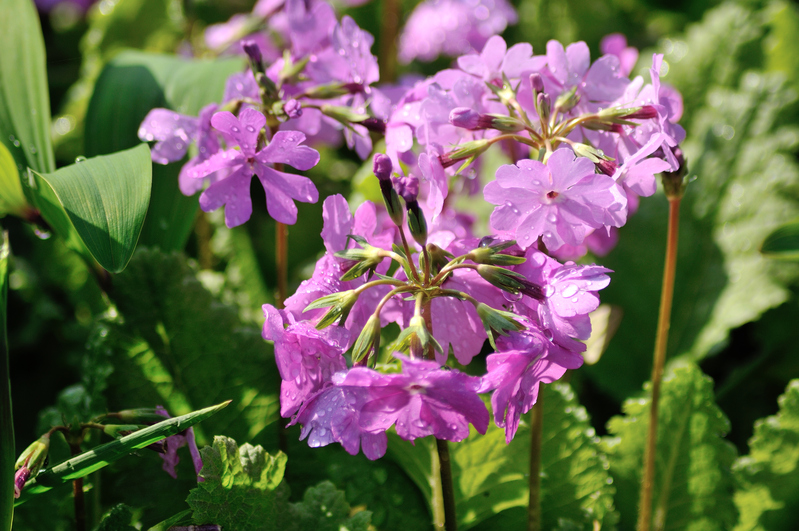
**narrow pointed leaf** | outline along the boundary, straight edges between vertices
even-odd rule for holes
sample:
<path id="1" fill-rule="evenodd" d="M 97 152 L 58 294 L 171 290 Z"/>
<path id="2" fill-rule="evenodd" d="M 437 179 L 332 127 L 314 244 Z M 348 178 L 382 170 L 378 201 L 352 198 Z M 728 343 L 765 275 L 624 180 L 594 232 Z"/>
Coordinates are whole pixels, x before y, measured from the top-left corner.
<path id="1" fill-rule="evenodd" d="M 27 483 L 17 504 L 23 503 L 32 495 L 45 492 L 65 482 L 85 476 L 104 467 L 122 457 L 158 441 L 181 432 L 214 414 L 229 405 L 231 401 L 227 401 L 220 404 L 203 409 L 181 416 L 165 420 L 117 440 L 98 446 L 91 450 L 45 470 Z"/>
<path id="2" fill-rule="evenodd" d="M 0 140 L 9 150 L 19 166 L 28 167 L 40 172 L 51 172 L 56 170 L 50 135 L 50 103 L 47 83 L 45 49 L 40 22 L 33 2 L 26 0 L 0 0 L 0 98 Z"/>
<path id="3" fill-rule="evenodd" d="M 735 448 L 723 438 L 731 425 L 714 401 L 713 382 L 696 365 L 686 362 L 670 369 L 663 381 L 660 403 L 653 501 L 653 529 L 668 530 L 699 529 L 719 530 L 732 528 L 737 518 L 735 505 L 732 500 L 733 484 L 730 468 L 736 456 Z M 640 482 L 641 467 L 646 439 L 651 397 L 640 399 L 629 399 L 623 406 L 625 415 L 612 418 L 607 425 L 612 436 L 604 440 L 611 466 L 610 471 L 617 488 L 616 503 L 625 521 L 620 522 L 623 527 L 634 526 Z"/>
<path id="4" fill-rule="evenodd" d="M 133 253 L 146 215 L 150 195 L 152 172 L 149 149 L 145 144 L 135 148 L 111 155 L 97 157 L 65 167 L 53 173 L 39 175 L 51 187 L 92 256 L 108 271 L 118 273 L 124 269 Z"/>
<path id="5" fill-rule="evenodd" d="M 10 213 L 19 216 L 24 215 L 27 208 L 29 208 L 21 185 L 19 171 L 13 157 L 4 144 L 0 143 L 0 216 Z"/>
<path id="6" fill-rule="evenodd" d="M 15 450 L 9 366 L 9 356 L 6 325 L 7 317 L 7 289 L 8 265 L 10 252 L 7 233 L 3 231 L 0 235 L 0 477 L 5 480 L 0 482 L 0 531 L 10 531 L 13 518 L 14 486 L 12 479 L 14 474 Z"/>

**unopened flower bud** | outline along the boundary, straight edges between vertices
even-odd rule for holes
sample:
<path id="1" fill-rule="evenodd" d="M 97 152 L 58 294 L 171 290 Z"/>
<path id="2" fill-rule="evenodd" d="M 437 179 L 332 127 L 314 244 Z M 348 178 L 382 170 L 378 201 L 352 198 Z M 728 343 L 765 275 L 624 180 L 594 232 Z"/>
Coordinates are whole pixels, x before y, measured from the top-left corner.
<path id="1" fill-rule="evenodd" d="M 288 117 L 293 119 L 298 118 L 302 116 L 302 107 L 300 102 L 294 99 L 288 99 L 283 106 L 283 110 Z"/>
<path id="2" fill-rule="evenodd" d="M 450 123 L 454 126 L 470 130 L 477 130 L 486 128 L 481 119 L 481 114 L 467 107 L 457 107 L 450 112 L 449 119 Z"/>
<path id="3" fill-rule="evenodd" d="M 431 271 L 437 273 L 447 265 L 454 256 L 448 252 L 436 245 L 429 242 L 426 247 L 431 261 Z"/>
<path id="4" fill-rule="evenodd" d="M 461 161 L 471 158 L 476 158 L 488 149 L 491 145 L 489 140 L 484 139 L 466 142 L 457 146 L 457 148 L 440 156 L 440 161 L 443 168 L 451 167 Z"/>
<path id="5" fill-rule="evenodd" d="M 23 466 L 23 467 L 16 471 L 14 478 L 14 499 L 19 498 L 26 482 L 31 476 L 31 471 L 27 467 Z"/>
<path id="6" fill-rule="evenodd" d="M 354 364 L 358 364 L 361 360 L 366 359 L 374 352 L 375 356 L 379 349 L 380 343 L 380 332 L 381 334 L 380 320 L 378 315 L 372 314 L 360 334 L 353 348 L 352 359 Z"/>
<path id="7" fill-rule="evenodd" d="M 398 194 L 407 202 L 415 202 L 417 199 L 419 191 L 419 179 L 412 175 L 409 175 L 404 177 L 396 177 L 392 179 L 394 187 Z"/>
<path id="8" fill-rule="evenodd" d="M 575 86 L 559 95 L 556 101 L 555 106 L 556 109 L 561 112 L 568 112 L 574 108 L 580 101 L 580 96 L 576 93 L 577 87 Z"/>
<path id="9" fill-rule="evenodd" d="M 246 40 L 241 43 L 242 48 L 247 55 L 250 61 L 252 70 L 255 74 L 257 72 L 264 73 L 263 58 L 259 46 L 254 40 Z"/>
<path id="10" fill-rule="evenodd" d="M 20 455 L 15 464 L 15 494 L 15 498 L 19 498 L 21 491 L 29 477 L 35 477 L 45 464 L 48 455 L 50 442 L 50 438 L 49 434 L 45 434 L 26 448 Z"/>
<path id="11" fill-rule="evenodd" d="M 519 331 L 525 328 L 519 321 L 521 317 L 510 312 L 497 310 L 483 303 L 479 303 L 475 308 L 483 324 L 491 345 L 496 349 L 495 336 L 497 334 L 506 336 L 510 331 Z"/>
<path id="12" fill-rule="evenodd" d="M 615 162 L 604 159 L 594 163 L 596 167 L 601 173 L 612 177 L 615 173 L 618 167 Z"/>
<path id="13" fill-rule="evenodd" d="M 386 121 L 381 119 L 377 118 L 370 117 L 360 122 L 367 130 L 381 134 L 385 134 L 386 130 Z"/>
<path id="14" fill-rule="evenodd" d="M 687 164 L 683 152 L 679 146 L 672 151 L 680 167 L 673 172 L 664 172 L 660 175 L 666 197 L 669 199 L 674 199 L 682 197 L 686 183 L 685 178 L 688 172 Z"/>
<path id="15" fill-rule="evenodd" d="M 154 408 L 140 408 L 136 409 L 124 410 L 115 413 L 111 413 L 106 416 L 116 418 L 126 424 L 152 424 L 160 422 L 164 420 L 163 415 L 159 415 Z"/>
<path id="16" fill-rule="evenodd" d="M 315 309 L 326 308 L 330 308 L 317 323 L 316 328 L 320 330 L 332 325 L 337 320 L 339 320 L 340 325 L 344 325 L 352 308 L 357 301 L 359 296 L 355 290 L 347 290 L 322 297 L 314 301 L 305 308 L 303 312 Z"/>
<path id="17" fill-rule="evenodd" d="M 521 293 L 539 301 L 543 301 L 545 297 L 540 287 L 528 280 L 522 275 L 516 272 L 500 267 L 491 265 L 481 264 L 477 266 L 477 273 L 484 279 L 493 285 L 503 290 L 513 294 Z"/>
<path id="18" fill-rule="evenodd" d="M 622 115 L 621 118 L 628 119 L 653 119 L 658 117 L 658 113 L 656 108 L 651 105 L 647 105 L 634 110 L 627 115 Z"/>
<path id="19" fill-rule="evenodd" d="M 376 177 L 381 181 L 390 181 L 391 174 L 393 167 L 390 157 L 382 153 L 378 153 L 374 155 L 373 164 L 373 171 Z"/>
<path id="20" fill-rule="evenodd" d="M 537 111 L 541 120 L 546 123 L 549 120 L 551 112 L 551 99 L 549 95 L 545 93 L 539 93 L 536 98 L 536 103 Z"/>
<path id="21" fill-rule="evenodd" d="M 538 73 L 534 73 L 529 76 L 529 80 L 532 90 L 534 94 L 542 93 L 544 89 L 544 85 L 542 76 Z"/>

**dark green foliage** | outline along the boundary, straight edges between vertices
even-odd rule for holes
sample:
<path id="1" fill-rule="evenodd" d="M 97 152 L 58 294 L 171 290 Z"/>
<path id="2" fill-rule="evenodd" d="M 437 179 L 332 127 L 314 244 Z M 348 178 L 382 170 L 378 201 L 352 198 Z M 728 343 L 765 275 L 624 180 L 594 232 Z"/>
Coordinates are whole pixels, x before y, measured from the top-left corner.
<path id="1" fill-rule="evenodd" d="M 785 531 L 796 529 L 799 524 L 799 517 L 795 509 L 799 501 L 799 380 L 793 380 L 779 400 L 780 410 L 777 415 L 762 419 L 755 424 L 755 433 L 750 442 L 750 454 L 739 458 L 733 465 L 738 488 L 735 494 L 735 502 L 740 513 L 740 519 L 735 531 L 759 530 L 764 531 Z"/>
<path id="2" fill-rule="evenodd" d="M 729 429 L 729 422 L 714 402 L 712 381 L 693 364 L 683 363 L 672 368 L 664 378 L 659 408 L 658 434 L 653 499 L 653 524 L 657 529 L 672 530 L 694 529 L 711 530 L 730 529 L 737 519 L 735 506 L 732 501 L 733 482 L 730 468 L 736 456 L 735 448 L 722 438 Z M 628 399 L 624 405 L 624 416 L 613 417 L 607 427 L 612 436 L 602 440 L 610 461 L 610 471 L 617 489 L 616 503 L 622 516 L 621 529 L 634 529 L 641 471 L 648 424 L 650 400 L 649 396 L 639 399 Z"/>
<path id="3" fill-rule="evenodd" d="M 132 531 L 136 529 L 130 525 L 132 517 L 131 511 L 129 507 L 123 504 L 118 504 L 110 509 L 103 518 L 97 530 L 98 531 Z"/>
<path id="4" fill-rule="evenodd" d="M 335 485 L 329 481 L 324 481 L 317 486 L 306 489 L 302 503 L 290 504 L 290 514 L 291 524 L 285 528 L 300 531 L 368 531 L 371 518 L 371 511 L 361 510 L 350 516 L 350 507 L 343 492 L 336 489 Z"/>

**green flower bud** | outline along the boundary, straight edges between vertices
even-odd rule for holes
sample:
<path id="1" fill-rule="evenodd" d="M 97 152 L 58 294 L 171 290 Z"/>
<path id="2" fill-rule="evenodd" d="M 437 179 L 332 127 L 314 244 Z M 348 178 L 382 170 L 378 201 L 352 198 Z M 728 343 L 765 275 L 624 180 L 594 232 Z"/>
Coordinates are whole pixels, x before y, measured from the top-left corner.
<path id="1" fill-rule="evenodd" d="M 49 434 L 45 434 L 26 448 L 20 455 L 15 464 L 15 471 L 25 466 L 30 472 L 30 477 L 34 477 L 44 465 L 49 452 L 50 438 Z"/>
<path id="2" fill-rule="evenodd" d="M 482 321 L 492 347 L 496 350 L 495 335 L 497 334 L 506 336 L 510 331 L 519 331 L 525 328 L 518 320 L 523 319 L 514 313 L 497 310 L 483 303 L 479 303 L 476 307 L 477 312 Z"/>
<path id="3" fill-rule="evenodd" d="M 380 341 L 381 329 L 379 316 L 373 314 L 369 319 L 360 334 L 353 348 L 352 357 L 353 363 L 357 364 L 363 359 L 369 356 L 376 355 L 380 346 Z"/>

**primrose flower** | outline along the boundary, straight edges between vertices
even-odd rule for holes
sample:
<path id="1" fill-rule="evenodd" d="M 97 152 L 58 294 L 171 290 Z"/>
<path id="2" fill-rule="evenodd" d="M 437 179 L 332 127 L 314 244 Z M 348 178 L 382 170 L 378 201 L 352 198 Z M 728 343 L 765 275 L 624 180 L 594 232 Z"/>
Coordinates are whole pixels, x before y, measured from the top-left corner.
<path id="1" fill-rule="evenodd" d="M 546 164 L 528 159 L 521 160 L 515 165 L 504 165 L 497 170 L 495 181 L 487 184 L 484 190 L 485 200 L 497 206 L 489 218 L 493 230 L 511 233 L 523 249 L 530 247 L 541 236 L 546 247 L 554 251 L 564 244 L 580 245 L 590 229 L 606 225 L 618 227 L 625 223 L 627 212 L 627 199 L 623 191 L 611 177 L 594 173 L 594 164 L 586 158 L 576 158 L 570 149 L 559 149 L 552 154 Z"/>
<path id="2" fill-rule="evenodd" d="M 461 441 L 469 435 L 468 423 L 472 423 L 479 432 L 484 434 L 487 429 L 489 414 L 477 392 L 481 379 L 453 370 L 442 369 L 435 361 L 416 360 L 397 354 L 393 355 L 403 361 L 403 372 L 398 374 L 382 374 L 366 368 L 357 367 L 350 370 L 339 385 L 343 387 L 353 387 L 367 389 L 368 397 L 360 412 L 360 427 L 371 433 L 383 432 L 396 423 L 397 435 L 407 440 L 433 435 L 438 438 L 453 441 Z"/>
<path id="3" fill-rule="evenodd" d="M 188 446 L 197 477 L 198 482 L 204 481 L 200 474 L 203 464 L 199 451 L 196 444 L 193 428 L 190 427 L 185 431 L 169 437 L 164 442 L 165 453 L 160 454 L 164 462 L 162 469 L 174 478 L 177 478 L 176 467 L 180 460 L 176 450 L 184 446 Z M 155 409 L 155 414 L 168 418 L 172 417 L 163 406 L 158 405 Z"/>
<path id="4" fill-rule="evenodd" d="M 230 228 L 240 225 L 249 219 L 252 213 L 252 206 L 250 194 L 250 183 L 253 175 L 257 175 L 266 193 L 268 213 L 277 221 L 288 224 L 295 224 L 297 217 L 297 208 L 293 200 L 312 203 L 318 201 L 318 193 L 311 180 L 305 177 L 278 171 L 268 165 L 272 163 L 284 163 L 301 170 L 308 170 L 319 162 L 319 152 L 309 147 L 300 145 L 305 139 L 305 134 L 294 131 L 278 131 L 267 146 L 256 152 L 259 134 L 266 122 L 264 115 L 254 109 L 244 108 L 239 118 L 228 112 L 215 113 L 211 120 L 212 126 L 239 145 L 240 150 L 228 149 L 218 153 L 189 170 L 189 175 L 198 179 L 224 168 L 231 172 L 228 176 L 208 187 L 200 197 L 200 207 L 207 212 L 215 210 L 225 205 L 225 223 Z"/>

